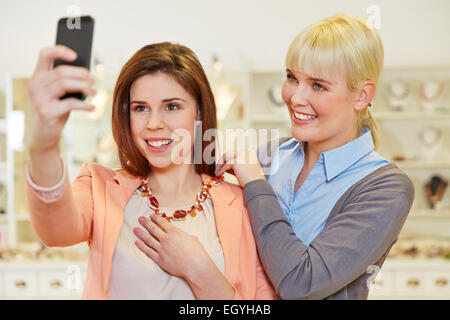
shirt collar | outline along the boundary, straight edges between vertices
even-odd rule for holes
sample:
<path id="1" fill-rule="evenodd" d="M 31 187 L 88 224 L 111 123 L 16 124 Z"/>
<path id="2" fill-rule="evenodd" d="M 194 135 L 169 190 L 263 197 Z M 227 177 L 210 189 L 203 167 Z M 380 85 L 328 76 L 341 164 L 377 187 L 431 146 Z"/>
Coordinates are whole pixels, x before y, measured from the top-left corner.
<path id="1" fill-rule="evenodd" d="M 361 135 L 357 138 L 337 148 L 327 151 L 322 154 L 324 160 L 327 179 L 329 181 L 347 169 L 364 156 L 374 149 L 374 147 L 371 132 L 368 128 L 361 128 Z"/>

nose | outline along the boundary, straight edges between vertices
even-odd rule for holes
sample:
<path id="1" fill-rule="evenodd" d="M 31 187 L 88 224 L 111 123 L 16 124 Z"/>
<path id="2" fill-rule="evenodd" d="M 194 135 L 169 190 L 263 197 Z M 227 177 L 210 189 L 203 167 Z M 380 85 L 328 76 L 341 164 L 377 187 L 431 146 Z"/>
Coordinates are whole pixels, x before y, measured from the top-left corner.
<path id="1" fill-rule="evenodd" d="M 296 87 L 296 88 L 291 97 L 291 104 L 294 106 L 303 106 L 307 105 L 309 100 L 308 95 L 309 95 L 307 86 L 306 86 L 301 83 Z"/>
<path id="2" fill-rule="evenodd" d="M 159 112 L 157 111 L 153 111 L 153 109 L 151 113 L 150 111 L 147 121 L 147 128 L 151 130 L 155 130 L 160 129 L 164 127 L 164 123 L 162 118 Z"/>

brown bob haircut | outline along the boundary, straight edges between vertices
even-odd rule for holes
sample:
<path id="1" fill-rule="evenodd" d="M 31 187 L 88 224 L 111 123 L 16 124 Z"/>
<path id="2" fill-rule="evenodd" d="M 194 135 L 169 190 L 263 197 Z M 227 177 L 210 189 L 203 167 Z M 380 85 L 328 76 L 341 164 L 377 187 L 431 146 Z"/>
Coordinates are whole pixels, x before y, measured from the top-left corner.
<path id="1" fill-rule="evenodd" d="M 201 141 L 201 154 L 195 156 L 201 160 L 195 161 L 195 169 L 198 174 L 204 173 L 214 176 L 215 162 L 208 164 L 204 162 L 203 155 L 205 148 L 211 143 L 216 143 L 202 140 L 202 133 L 209 129 L 215 129 L 217 125 L 215 100 L 206 75 L 197 57 L 192 50 L 182 45 L 165 42 L 145 45 L 131 57 L 122 68 L 115 86 L 112 110 L 112 133 L 118 148 L 119 159 L 122 167 L 127 173 L 137 177 L 147 177 L 151 170 L 149 162 L 140 152 L 133 140 L 130 125 L 130 88 L 134 81 L 144 75 L 162 72 L 172 76 L 196 100 L 200 119 L 202 124 L 202 130 L 199 134 Z M 195 150 L 198 145 L 199 137 L 193 137 Z M 214 149 L 210 155 L 215 158 Z"/>

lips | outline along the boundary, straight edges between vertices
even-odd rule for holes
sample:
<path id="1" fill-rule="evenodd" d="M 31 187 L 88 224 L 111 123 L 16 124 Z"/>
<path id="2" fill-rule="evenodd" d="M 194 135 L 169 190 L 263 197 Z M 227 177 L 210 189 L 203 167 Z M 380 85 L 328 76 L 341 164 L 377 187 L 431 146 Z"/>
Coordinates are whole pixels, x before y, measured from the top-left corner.
<path id="1" fill-rule="evenodd" d="M 305 125 L 315 121 L 318 117 L 315 115 L 303 113 L 295 111 L 293 111 L 292 116 L 292 121 L 296 124 L 301 125 Z"/>
<path id="2" fill-rule="evenodd" d="M 173 142 L 173 139 L 149 139 L 151 140 L 146 140 L 149 145 L 155 147 L 162 147 L 167 145 Z"/>
<path id="3" fill-rule="evenodd" d="M 312 120 L 316 118 L 317 118 L 317 116 L 309 114 L 302 113 L 294 111 L 294 116 L 296 119 L 305 121 Z"/>
<path id="4" fill-rule="evenodd" d="M 163 152 L 167 150 L 173 142 L 174 140 L 169 138 L 161 137 L 154 137 L 152 138 L 146 139 L 147 147 L 150 152 L 157 153 Z"/>

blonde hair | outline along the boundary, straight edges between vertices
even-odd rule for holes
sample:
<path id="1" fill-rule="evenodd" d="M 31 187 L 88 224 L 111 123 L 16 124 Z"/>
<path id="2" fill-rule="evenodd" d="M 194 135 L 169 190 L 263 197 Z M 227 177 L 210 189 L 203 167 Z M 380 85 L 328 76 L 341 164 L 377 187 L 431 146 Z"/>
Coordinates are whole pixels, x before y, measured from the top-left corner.
<path id="1" fill-rule="evenodd" d="M 291 43 L 286 56 L 286 67 L 301 71 L 309 75 L 331 80 L 335 79 L 340 75 L 345 75 L 348 89 L 354 91 L 360 89 L 364 81 L 371 80 L 377 83 L 384 64 L 384 51 L 381 39 L 377 31 L 367 25 L 364 19 L 343 14 L 337 14 L 311 25 L 299 33 Z M 358 128 L 366 127 L 371 130 L 374 144 L 376 149 L 379 143 L 378 132 L 378 127 L 368 107 L 358 113 Z"/>

